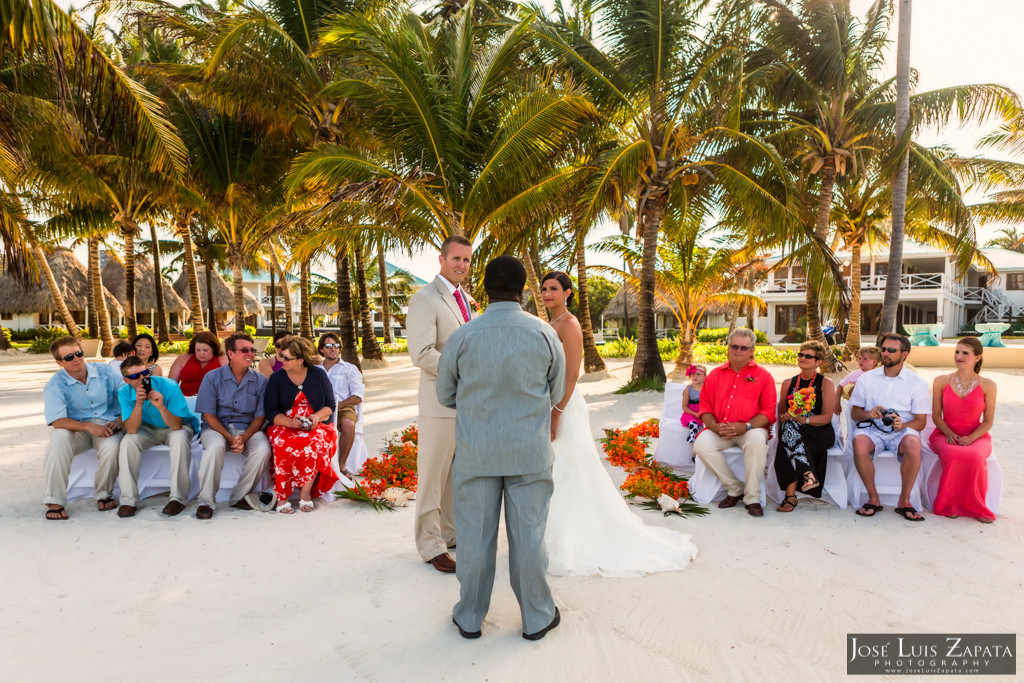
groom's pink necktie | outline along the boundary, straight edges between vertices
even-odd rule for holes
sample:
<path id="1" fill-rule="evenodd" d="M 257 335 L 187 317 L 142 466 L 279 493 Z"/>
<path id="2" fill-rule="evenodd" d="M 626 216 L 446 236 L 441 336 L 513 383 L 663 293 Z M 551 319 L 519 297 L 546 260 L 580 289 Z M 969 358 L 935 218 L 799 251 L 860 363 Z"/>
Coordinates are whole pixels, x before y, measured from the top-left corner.
<path id="1" fill-rule="evenodd" d="M 466 305 L 459 289 L 454 290 L 454 296 L 458 304 L 464 320 L 464 322 L 469 322 L 469 313 Z"/>

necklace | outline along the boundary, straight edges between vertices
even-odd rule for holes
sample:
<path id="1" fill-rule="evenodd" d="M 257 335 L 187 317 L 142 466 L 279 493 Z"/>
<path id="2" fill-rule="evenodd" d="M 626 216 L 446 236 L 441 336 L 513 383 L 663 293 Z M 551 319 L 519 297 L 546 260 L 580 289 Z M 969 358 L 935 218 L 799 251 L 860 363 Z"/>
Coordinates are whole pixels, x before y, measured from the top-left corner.
<path id="1" fill-rule="evenodd" d="M 551 321 L 550 324 L 552 325 L 570 313 L 567 309 L 564 313 L 557 318 Z"/>
<path id="2" fill-rule="evenodd" d="M 954 373 L 952 376 L 953 381 L 956 386 L 956 391 L 961 398 L 965 398 L 974 389 L 977 384 L 978 378 L 976 374 L 965 387 L 959 377 L 958 373 Z"/>

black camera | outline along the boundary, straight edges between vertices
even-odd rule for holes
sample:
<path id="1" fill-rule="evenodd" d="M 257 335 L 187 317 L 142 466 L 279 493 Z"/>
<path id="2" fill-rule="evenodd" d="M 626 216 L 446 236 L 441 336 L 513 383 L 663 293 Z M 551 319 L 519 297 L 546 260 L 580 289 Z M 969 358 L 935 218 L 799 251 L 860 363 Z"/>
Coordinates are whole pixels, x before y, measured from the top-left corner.
<path id="1" fill-rule="evenodd" d="M 142 387 L 146 394 L 150 393 L 152 389 L 152 385 L 150 377 L 147 376 L 142 378 Z"/>
<path id="2" fill-rule="evenodd" d="M 894 417 L 898 417 L 898 412 L 894 409 L 888 408 L 882 409 L 882 423 L 886 426 L 892 426 L 893 420 L 894 422 Z"/>

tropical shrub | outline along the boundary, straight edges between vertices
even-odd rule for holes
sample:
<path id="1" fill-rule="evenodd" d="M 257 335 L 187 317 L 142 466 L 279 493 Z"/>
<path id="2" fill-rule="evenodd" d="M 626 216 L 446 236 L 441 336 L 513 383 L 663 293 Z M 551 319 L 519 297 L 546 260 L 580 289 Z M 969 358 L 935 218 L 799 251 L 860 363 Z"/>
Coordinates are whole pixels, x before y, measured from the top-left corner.
<path id="1" fill-rule="evenodd" d="M 716 343 L 724 343 L 729 333 L 729 328 L 725 327 L 721 328 L 711 328 L 701 329 L 697 331 L 697 341 L 701 342 Z M 768 344 L 766 333 L 760 330 L 754 330 L 756 340 L 758 344 Z"/>

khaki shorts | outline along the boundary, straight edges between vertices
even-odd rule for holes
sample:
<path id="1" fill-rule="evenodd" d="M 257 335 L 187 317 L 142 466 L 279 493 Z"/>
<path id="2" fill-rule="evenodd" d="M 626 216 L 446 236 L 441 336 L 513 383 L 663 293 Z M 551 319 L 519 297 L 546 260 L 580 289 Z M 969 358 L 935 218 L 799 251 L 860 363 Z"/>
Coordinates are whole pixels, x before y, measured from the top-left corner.
<path id="1" fill-rule="evenodd" d="M 356 408 L 353 406 L 344 406 L 337 409 L 338 415 L 338 424 L 343 420 L 348 420 L 355 424 L 358 418 Z"/>

